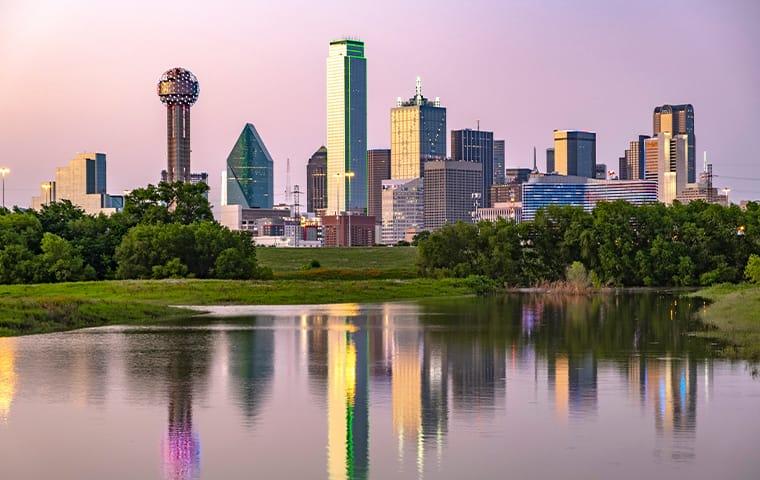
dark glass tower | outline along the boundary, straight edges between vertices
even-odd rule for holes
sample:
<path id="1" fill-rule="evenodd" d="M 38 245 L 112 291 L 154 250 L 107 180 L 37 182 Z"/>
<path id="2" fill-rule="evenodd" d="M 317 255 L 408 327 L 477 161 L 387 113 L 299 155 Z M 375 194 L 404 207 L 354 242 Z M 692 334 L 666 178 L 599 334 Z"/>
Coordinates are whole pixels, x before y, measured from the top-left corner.
<path id="1" fill-rule="evenodd" d="M 273 208 L 273 161 L 260 136 L 253 125 L 248 122 L 244 127 L 227 160 L 226 178 L 223 187 L 223 204 L 230 205 L 241 205 L 246 208 Z"/>
<path id="2" fill-rule="evenodd" d="M 180 181 L 189 182 L 191 173 L 190 166 L 190 107 L 196 102 L 199 92 L 199 84 L 196 77 L 189 71 L 182 68 L 174 68 L 164 73 L 159 81 L 157 90 L 161 100 L 167 107 L 167 170 L 166 181 L 171 182 Z"/>
<path id="3" fill-rule="evenodd" d="M 382 209 L 382 181 L 387 180 L 391 178 L 391 149 L 374 149 L 367 151 L 368 175 L 368 209 L 367 214 L 375 217 L 376 223 L 381 223 L 382 219 L 381 211 Z"/>
<path id="4" fill-rule="evenodd" d="M 493 132 L 467 129 L 455 130 L 451 132 L 451 155 L 453 161 L 461 161 L 478 163 L 482 164 L 482 186 L 480 191 L 482 198 L 480 206 L 490 205 L 490 188 L 493 183 L 493 154 L 494 150 L 493 145 Z"/>
<path id="5" fill-rule="evenodd" d="M 309 159 L 307 165 L 307 212 L 318 213 L 323 212 L 327 207 L 327 149 L 322 145 Z"/>

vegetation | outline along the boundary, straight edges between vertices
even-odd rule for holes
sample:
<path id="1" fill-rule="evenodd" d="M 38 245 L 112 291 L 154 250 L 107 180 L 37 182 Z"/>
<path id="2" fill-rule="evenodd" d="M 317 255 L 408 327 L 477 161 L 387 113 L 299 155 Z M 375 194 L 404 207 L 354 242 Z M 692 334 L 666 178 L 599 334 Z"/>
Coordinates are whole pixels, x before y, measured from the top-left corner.
<path id="1" fill-rule="evenodd" d="M 591 214 L 580 208 L 553 206 L 539 212 L 534 221 L 517 224 L 503 220 L 474 225 L 461 223 L 446 226 L 419 242 L 418 266 L 422 275 L 437 277 L 481 275 L 511 286 L 531 286 L 564 280 L 573 262 L 580 262 L 588 271 L 589 281 L 604 286 L 689 286 L 741 281 L 750 255 L 760 253 L 760 204 L 750 203 L 745 211 L 736 206 L 727 207 L 701 202 L 692 202 L 687 205 L 676 204 L 670 207 L 660 204 L 636 206 L 624 202 L 600 203 Z"/>
<path id="2" fill-rule="evenodd" d="M 259 269 L 249 233 L 231 231 L 214 222 L 206 195 L 208 188 L 205 184 L 163 183 L 136 190 L 126 197 L 124 211 L 110 216 L 89 216 L 68 201 L 57 202 L 43 207 L 40 212 L 0 209 L 0 284 L 62 282 L 124 278 L 176 278 L 181 277 L 253 279 L 271 276 L 267 269 Z"/>
<path id="3" fill-rule="evenodd" d="M 419 277 L 415 267 L 417 249 L 412 247 L 362 247 L 340 248 L 303 248 L 291 249 L 258 247 L 256 253 L 259 264 L 272 269 L 276 279 L 309 279 L 313 280 L 338 279 L 350 280 L 373 279 L 403 279 Z"/>
<path id="4" fill-rule="evenodd" d="M 325 280 L 316 289 L 313 282 L 306 280 L 278 280 L 262 281 L 181 279 L 177 280 L 140 280 L 81 282 L 46 284 L 0 286 L 0 335 L 38 333 L 99 325 L 133 323 L 190 316 L 191 312 L 174 306 L 189 305 L 260 304 L 312 304 L 358 302 L 367 303 L 428 297 L 449 297 L 472 294 L 479 285 L 471 280 L 449 279 L 372 280 L 353 281 Z"/>
<path id="5" fill-rule="evenodd" d="M 700 315 L 703 322 L 708 326 L 707 330 L 697 331 L 696 335 L 718 340 L 723 346 L 723 352 L 727 357 L 744 358 L 756 361 L 760 360 L 760 286 L 751 284 L 734 285 L 730 284 L 722 284 L 698 291 L 693 295 L 705 298 L 713 302 L 702 311 Z"/>

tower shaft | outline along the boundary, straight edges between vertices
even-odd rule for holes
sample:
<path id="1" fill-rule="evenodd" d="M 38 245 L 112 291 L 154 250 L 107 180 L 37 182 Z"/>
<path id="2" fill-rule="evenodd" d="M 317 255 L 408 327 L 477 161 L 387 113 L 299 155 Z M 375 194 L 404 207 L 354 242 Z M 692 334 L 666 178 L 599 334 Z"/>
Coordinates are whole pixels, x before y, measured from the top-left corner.
<path id="1" fill-rule="evenodd" d="M 191 170 L 190 165 L 190 105 L 182 104 L 167 104 L 167 157 L 168 161 L 167 170 L 167 182 L 173 182 L 180 181 L 189 182 Z"/>

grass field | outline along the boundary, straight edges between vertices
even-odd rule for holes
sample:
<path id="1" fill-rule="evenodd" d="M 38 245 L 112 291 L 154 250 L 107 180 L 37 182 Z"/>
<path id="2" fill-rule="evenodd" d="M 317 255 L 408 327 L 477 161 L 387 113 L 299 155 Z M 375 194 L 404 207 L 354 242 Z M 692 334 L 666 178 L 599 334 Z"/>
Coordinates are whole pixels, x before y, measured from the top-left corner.
<path id="1" fill-rule="evenodd" d="M 760 286 L 747 284 L 737 285 L 724 284 L 697 291 L 694 295 L 702 297 L 712 301 L 701 314 L 701 319 L 708 326 L 709 330 L 697 332 L 697 335 L 718 340 L 724 345 L 723 352 L 727 357 L 751 359 L 755 361 L 760 360 Z"/>
<path id="2" fill-rule="evenodd" d="M 417 276 L 415 247 L 353 247 L 351 248 L 257 248 L 256 253 L 260 265 L 272 268 L 276 278 L 313 280 L 338 279 L 350 280 L 367 279 L 413 278 Z M 321 267 L 316 269 L 304 269 L 313 260 L 317 260 Z"/>
<path id="3" fill-rule="evenodd" d="M 364 280 L 353 281 L 339 280 L 327 280 L 317 283 L 307 280 L 240 281 L 216 280 L 106 281 L 31 285 L 0 285 L 0 335 L 12 335 L 45 332 L 108 324 L 150 322 L 159 319 L 169 319 L 191 315 L 189 311 L 170 307 L 175 305 L 278 304 L 364 303 L 419 298 L 464 295 L 473 293 L 473 289 L 465 280 L 451 279 L 418 279 Z"/>

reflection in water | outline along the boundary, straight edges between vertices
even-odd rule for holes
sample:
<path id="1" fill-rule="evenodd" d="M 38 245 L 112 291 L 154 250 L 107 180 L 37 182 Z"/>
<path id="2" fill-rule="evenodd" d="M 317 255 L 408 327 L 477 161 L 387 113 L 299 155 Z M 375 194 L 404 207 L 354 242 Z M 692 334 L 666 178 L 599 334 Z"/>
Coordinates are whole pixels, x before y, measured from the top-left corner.
<path id="1" fill-rule="evenodd" d="M 16 383 L 15 360 L 15 338 L 0 338 L 0 424 L 7 422 L 8 417 L 15 393 Z"/>
<path id="2" fill-rule="evenodd" d="M 488 299 L 439 300 L 434 303 L 330 306 L 306 311 L 211 321 L 225 328 L 166 329 L 77 336 L 69 349 L 48 345 L 44 355 L 20 354 L 14 339 L 0 339 L 0 426 L 10 415 L 11 404 L 20 391 L 47 388 L 53 398 L 107 408 L 111 384 L 121 377 L 122 358 L 128 396 L 148 405 L 160 405 L 168 418 L 161 449 L 165 478 L 175 480 L 201 478 L 201 463 L 207 468 L 215 462 L 202 461 L 201 440 L 193 421 L 194 408 L 226 401 L 247 438 L 268 436 L 265 451 L 255 451 L 261 462 L 268 449 L 290 449 L 288 439 L 271 439 L 271 424 L 294 415 L 279 402 L 285 394 L 305 404 L 317 401 L 319 424 L 328 428 L 311 437 L 327 441 L 326 455 L 319 453 L 320 468 L 332 479 L 366 479 L 375 476 L 446 478 L 447 448 L 468 448 L 448 436 L 482 434 L 485 444 L 471 447 L 480 450 L 507 438 L 529 441 L 532 433 L 510 429 L 525 426 L 523 414 L 541 418 L 531 428 L 563 423 L 568 431 L 608 418 L 610 411 L 625 414 L 632 434 L 641 429 L 652 439 L 645 455 L 663 462 L 696 463 L 697 413 L 714 394 L 713 365 L 706 342 L 682 335 L 697 301 L 655 295 L 576 297 L 527 295 Z M 204 455 L 221 455 L 206 445 L 226 437 L 218 434 L 204 439 Z M 30 371 L 43 387 L 19 381 Z M 561 440 L 543 438 L 541 442 L 563 447 Z M 585 435 L 593 443 L 611 440 Z M 304 438 L 312 433 L 304 421 Z M 506 420 L 505 411 L 521 421 Z M 223 376 L 216 383 L 212 371 Z"/>

